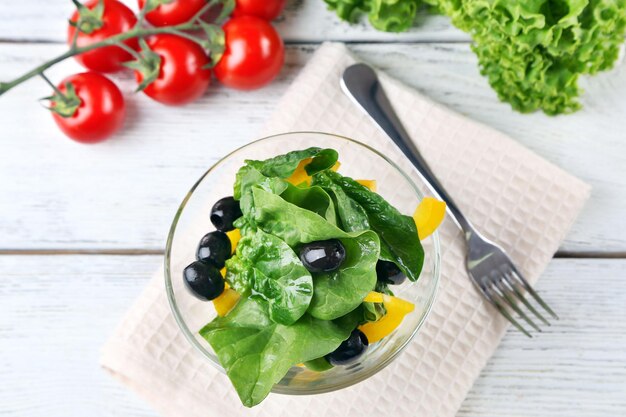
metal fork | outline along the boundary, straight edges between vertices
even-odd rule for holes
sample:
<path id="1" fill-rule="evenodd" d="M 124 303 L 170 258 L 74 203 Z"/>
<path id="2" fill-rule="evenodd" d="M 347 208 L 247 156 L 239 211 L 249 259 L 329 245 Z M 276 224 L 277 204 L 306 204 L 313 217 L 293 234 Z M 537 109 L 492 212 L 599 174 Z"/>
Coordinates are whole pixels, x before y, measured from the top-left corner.
<path id="1" fill-rule="evenodd" d="M 448 212 L 463 231 L 467 242 L 467 253 L 466 264 L 469 276 L 480 292 L 503 316 L 528 337 L 533 337 L 514 317 L 515 313 L 535 330 L 542 331 L 522 309 L 521 304 L 544 324 L 551 325 L 548 321 L 533 305 L 526 297 L 525 293 L 529 294 L 543 309 L 556 319 L 559 318 L 534 290 L 518 270 L 503 249 L 480 234 L 460 210 L 429 168 L 395 113 L 373 69 L 364 64 L 355 64 L 345 69 L 341 81 L 343 91 L 356 102 L 394 142 L 412 163 L 435 195 L 447 203 Z"/>

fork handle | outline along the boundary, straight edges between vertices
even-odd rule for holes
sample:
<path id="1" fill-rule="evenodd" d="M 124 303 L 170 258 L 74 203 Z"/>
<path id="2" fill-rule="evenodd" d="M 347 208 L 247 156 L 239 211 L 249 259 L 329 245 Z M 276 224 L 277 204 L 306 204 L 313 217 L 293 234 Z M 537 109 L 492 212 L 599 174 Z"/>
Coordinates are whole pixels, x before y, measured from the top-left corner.
<path id="1" fill-rule="evenodd" d="M 358 63 L 349 67 L 344 71 L 341 84 L 344 92 L 356 102 L 393 141 L 404 154 L 409 159 L 432 192 L 447 204 L 447 210 L 469 239 L 475 231 L 471 223 L 467 220 L 453 200 L 432 172 L 411 139 L 397 116 L 382 87 L 374 70 L 366 64 Z"/>

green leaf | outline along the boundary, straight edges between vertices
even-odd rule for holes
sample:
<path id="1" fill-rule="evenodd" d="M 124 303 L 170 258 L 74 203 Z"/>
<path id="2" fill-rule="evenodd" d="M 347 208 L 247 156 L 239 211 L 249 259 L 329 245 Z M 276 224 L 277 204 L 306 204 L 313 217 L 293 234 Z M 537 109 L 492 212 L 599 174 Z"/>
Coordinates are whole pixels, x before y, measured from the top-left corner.
<path id="1" fill-rule="evenodd" d="M 363 318 L 362 322 L 374 322 L 380 319 L 386 314 L 386 310 L 383 303 L 377 303 L 365 302 L 362 304 L 363 310 Z"/>
<path id="2" fill-rule="evenodd" d="M 394 294 L 387 283 L 378 280 L 375 289 L 375 291 L 380 293 L 389 295 L 394 296 Z"/>
<path id="3" fill-rule="evenodd" d="M 235 199 L 240 201 L 240 207 L 244 216 L 250 222 L 252 219 L 251 215 L 254 208 L 254 202 L 252 198 L 252 187 L 256 186 L 273 193 L 279 194 L 288 188 L 289 184 L 285 181 L 279 178 L 265 176 L 258 170 L 250 166 L 246 165 L 237 172 L 233 193 Z"/>
<path id="4" fill-rule="evenodd" d="M 337 225 L 335 210 L 335 206 L 329 194 L 320 187 L 315 186 L 311 187 L 297 187 L 289 183 L 287 187 L 280 195 L 284 200 L 297 206 L 318 214 L 324 218 L 333 225 Z"/>
<path id="5" fill-rule="evenodd" d="M 235 199 L 240 200 L 240 206 L 245 216 L 253 210 L 253 202 L 249 193 L 254 185 L 276 194 L 281 194 L 287 190 L 286 198 L 298 201 L 302 204 L 308 204 L 313 211 L 320 209 L 323 202 L 328 205 L 324 210 L 335 210 L 329 206 L 333 204 L 322 190 L 312 190 L 312 197 L 321 197 L 323 201 L 314 203 L 312 198 L 307 198 L 307 192 L 300 192 L 282 179 L 290 177 L 303 159 L 314 157 L 309 165 L 313 165 L 311 172 L 328 169 L 335 165 L 338 155 L 334 150 L 315 148 L 309 148 L 305 150 L 291 152 L 263 161 L 247 160 L 246 165 L 237 171 L 233 194 Z M 325 217 L 334 223 L 334 216 L 327 212 Z M 314 208 L 312 204 L 319 206 Z"/>
<path id="6" fill-rule="evenodd" d="M 369 2 L 370 8 L 368 16 L 369 20 L 373 27 L 381 31 L 394 32 L 402 32 L 408 30 L 414 22 L 418 6 L 420 2 L 416 0 L 372 0 Z"/>
<path id="7" fill-rule="evenodd" d="M 291 367 L 297 364 L 321 357 L 335 350 L 350 334 L 356 326 L 358 318 L 354 315 L 335 321 L 318 320 L 307 314 L 290 326 L 275 323 L 270 318 L 265 301 L 243 298 L 227 316 L 217 318 L 200 330 L 200 334 L 207 340 L 214 350 L 244 405 L 251 407 L 261 402 L 269 393 L 274 385 L 283 378 Z"/>
<path id="8" fill-rule="evenodd" d="M 346 233 L 317 214 L 290 203 L 278 196 L 258 188 L 253 188 L 254 210 L 254 222 L 265 231 L 279 237 L 292 247 L 296 247 L 303 243 L 338 238 L 346 249 L 346 258 L 337 271 L 313 274 L 314 286 L 314 294 L 308 311 L 315 317 L 326 320 L 330 320 L 344 315 L 358 307 L 364 298 L 376 286 L 376 274 L 375 267 L 379 257 L 380 245 L 378 235 L 370 230 L 359 233 Z"/>
<path id="9" fill-rule="evenodd" d="M 424 0 L 426 4 L 448 16 L 454 25 L 473 36 L 472 48 L 477 56 L 480 69 L 501 100 L 509 103 L 515 110 L 525 113 L 541 110 L 549 115 L 570 113 L 582 108 L 578 98 L 582 91 L 578 84 L 581 75 L 592 74 L 612 68 L 619 57 L 626 30 L 626 0 L 542 0 L 536 1 L 498 0 L 494 1 L 474 0 Z M 355 21 L 359 13 L 367 13 L 372 26 L 380 30 L 397 32 L 409 29 L 413 25 L 415 13 L 421 2 L 417 0 L 324 0 L 343 20 Z"/>
<path id="10" fill-rule="evenodd" d="M 323 372 L 333 368 L 333 365 L 330 364 L 325 358 L 326 357 L 321 357 L 309 361 L 305 361 L 304 363 L 305 367 L 313 371 L 318 372 Z"/>
<path id="11" fill-rule="evenodd" d="M 338 156 L 337 152 L 331 149 L 324 149 L 313 147 L 303 150 L 294 151 L 265 160 L 247 160 L 246 164 L 253 167 L 259 171 L 265 176 L 269 177 L 288 178 L 295 170 L 300 162 L 307 158 L 313 158 L 312 162 L 308 165 L 312 165 L 311 172 L 307 169 L 307 173 L 311 175 L 324 169 L 328 169 L 335 165 Z"/>
<path id="12" fill-rule="evenodd" d="M 239 170 L 236 175 L 236 180 L 234 186 L 234 198 L 240 200 L 244 194 L 248 193 L 253 186 L 258 186 L 266 190 L 279 194 L 288 187 L 288 183 L 279 178 L 265 176 L 258 170 L 250 166 L 246 165 Z"/>
<path id="13" fill-rule="evenodd" d="M 351 22 L 356 22 L 360 13 L 369 10 L 368 4 L 370 0 L 324 0 L 327 5 L 329 9 L 335 11 L 338 17 L 344 20 Z"/>
<path id="14" fill-rule="evenodd" d="M 313 176 L 313 185 L 320 185 L 326 190 L 331 197 L 336 208 L 339 219 L 339 226 L 345 231 L 349 232 L 367 230 L 369 229 L 369 221 L 365 210 L 355 201 L 347 196 L 341 187 L 333 183 L 328 177 L 321 173 Z"/>
<path id="15" fill-rule="evenodd" d="M 227 275 L 226 279 L 234 289 L 242 295 L 265 300 L 268 304 L 270 318 L 275 322 L 287 325 L 294 323 L 307 311 L 313 295 L 313 281 L 311 275 L 301 262 L 296 254 L 287 244 L 277 237 L 266 233 L 260 230 L 246 230 L 246 234 L 241 239 L 237 247 L 236 255 L 226 262 Z"/>
<path id="16" fill-rule="evenodd" d="M 305 166 L 305 170 L 310 177 L 316 173 L 321 172 L 327 170 L 331 168 L 335 165 L 338 160 L 338 152 L 333 149 L 322 149 L 316 154 L 311 162 Z"/>
<path id="17" fill-rule="evenodd" d="M 577 82 L 581 74 L 592 74 L 611 68 L 617 59 L 626 29 L 626 0 L 569 0 L 525 1 L 503 0 L 495 2 L 487 2 L 480 0 L 468 0 L 461 2 L 450 0 L 426 0 L 451 18 L 454 25 L 472 34 L 473 40 L 472 48 L 477 55 L 481 73 L 485 75 L 500 99 L 509 103 L 515 109 L 521 112 L 530 112 L 541 110 L 550 115 L 574 112 L 581 107 L 578 97 L 581 92 Z"/>
<path id="18" fill-rule="evenodd" d="M 418 236 L 413 218 L 402 214 L 382 197 L 348 177 L 344 177 L 337 173 L 331 171 L 327 171 L 322 174 L 343 190 L 345 194 L 361 206 L 367 214 L 370 227 L 379 235 L 381 242 L 380 258 L 396 263 L 409 279 L 413 281 L 417 280 L 422 269 L 424 261 L 424 251 Z"/>

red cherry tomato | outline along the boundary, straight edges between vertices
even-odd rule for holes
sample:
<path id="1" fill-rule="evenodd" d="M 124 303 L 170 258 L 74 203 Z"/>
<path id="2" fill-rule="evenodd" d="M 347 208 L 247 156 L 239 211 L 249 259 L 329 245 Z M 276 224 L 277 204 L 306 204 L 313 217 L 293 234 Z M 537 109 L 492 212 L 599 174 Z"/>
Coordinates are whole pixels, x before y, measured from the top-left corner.
<path id="1" fill-rule="evenodd" d="M 225 24 L 223 28 L 225 35 L 225 50 L 224 54 L 214 69 L 215 75 L 220 82 L 229 87 L 244 90 L 256 89 L 265 85 L 274 79 L 280 71 L 284 62 L 284 45 L 282 40 L 271 24 L 264 20 L 254 16 L 235 17 Z"/>
<path id="2" fill-rule="evenodd" d="M 103 26 L 89 34 L 81 32 L 77 35 L 76 46 L 81 47 L 86 46 L 112 36 L 128 31 L 136 24 L 137 20 L 134 14 L 128 7 L 116 0 L 104 0 Z M 131 60 L 132 56 L 128 52 L 117 46 L 108 46 L 89 51 L 76 56 L 75 59 L 85 67 L 92 70 L 104 72 L 110 72 L 117 71 L 123 68 L 122 63 Z M 76 29 L 73 25 L 68 25 L 67 38 L 69 44 L 71 44 L 75 34 Z M 138 49 L 138 43 L 137 39 L 129 39 L 123 43 L 134 49 Z M 98 0 L 92 0 L 84 4 L 87 8 L 92 9 L 98 4 Z M 78 21 L 79 15 L 76 11 L 70 20 L 74 22 Z"/>
<path id="3" fill-rule="evenodd" d="M 208 87 L 211 77 L 210 70 L 202 68 L 209 64 L 209 59 L 204 50 L 196 43 L 188 39 L 179 36 L 167 34 L 161 34 L 150 37 L 147 42 L 150 49 L 162 57 L 159 77 L 142 91 L 155 100 L 168 105 L 182 105 L 193 101 L 202 96 Z M 135 74 L 138 82 L 143 81 L 143 75 L 136 70 Z"/>
<path id="4" fill-rule="evenodd" d="M 72 116 L 65 117 L 53 112 L 54 121 L 66 135 L 77 142 L 86 143 L 95 143 L 104 140 L 119 130 L 123 126 L 125 115 L 125 104 L 123 96 L 118 87 L 106 77 L 98 73 L 92 72 L 86 72 L 73 75 L 64 79 L 57 87 L 63 94 L 67 93 L 66 86 L 69 82 L 74 88 L 76 94 L 80 100 L 80 104 Z M 57 103 L 51 102 L 52 109 Z"/>
<path id="5" fill-rule="evenodd" d="M 233 12 L 233 16 L 236 17 L 247 15 L 256 16 L 265 20 L 269 21 L 273 20 L 279 16 L 285 7 L 286 0 L 236 0 L 236 6 Z"/>
<path id="6" fill-rule="evenodd" d="M 165 3 L 158 6 L 158 7 L 145 15 L 148 22 L 155 26 L 164 26 L 181 24 L 187 22 L 207 4 L 207 0 L 174 0 L 169 3 Z M 139 8 L 143 8 L 146 0 L 138 0 Z"/>

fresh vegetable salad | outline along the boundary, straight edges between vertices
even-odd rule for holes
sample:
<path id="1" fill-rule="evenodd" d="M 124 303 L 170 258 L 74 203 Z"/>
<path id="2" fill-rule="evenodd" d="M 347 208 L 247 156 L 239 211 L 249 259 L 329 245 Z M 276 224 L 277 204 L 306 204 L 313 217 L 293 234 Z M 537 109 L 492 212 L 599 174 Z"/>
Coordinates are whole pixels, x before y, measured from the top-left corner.
<path id="1" fill-rule="evenodd" d="M 284 154 L 264 161 L 248 160 L 236 175 L 233 194 L 216 202 L 209 216 L 216 230 L 202 237 L 197 250 L 197 259 L 184 270 L 185 285 L 197 297 L 214 303 L 218 316 L 199 331 L 215 351 L 244 405 L 251 407 L 261 402 L 293 366 L 304 366 L 318 372 L 356 362 L 371 345 L 390 335 L 414 308 L 412 303 L 394 296 L 393 287 L 419 278 L 424 261 L 424 251 L 420 241 L 433 231 L 443 219 L 446 204 L 433 199 L 424 199 L 412 217 L 402 214 L 375 191 L 375 179 L 355 180 L 338 173 L 338 153 L 332 149 L 311 148 Z"/>

